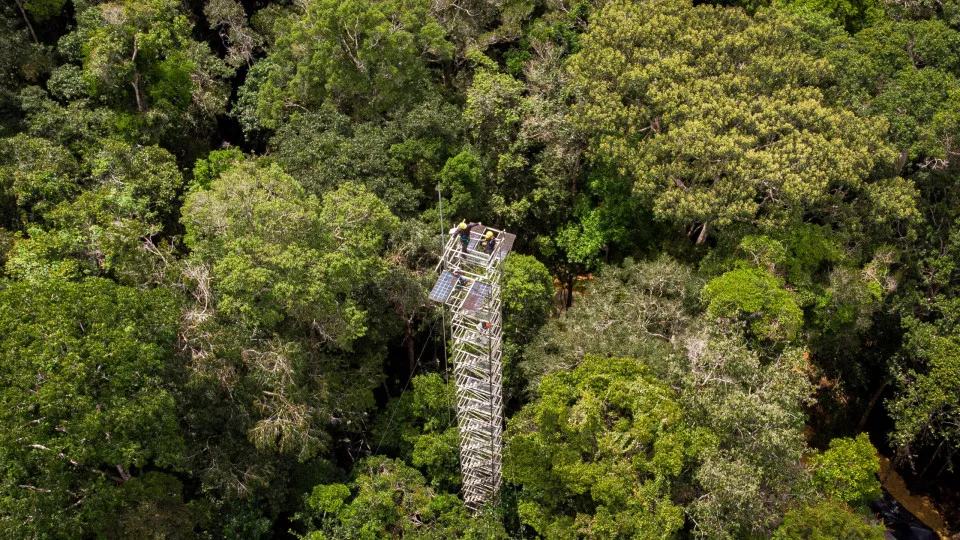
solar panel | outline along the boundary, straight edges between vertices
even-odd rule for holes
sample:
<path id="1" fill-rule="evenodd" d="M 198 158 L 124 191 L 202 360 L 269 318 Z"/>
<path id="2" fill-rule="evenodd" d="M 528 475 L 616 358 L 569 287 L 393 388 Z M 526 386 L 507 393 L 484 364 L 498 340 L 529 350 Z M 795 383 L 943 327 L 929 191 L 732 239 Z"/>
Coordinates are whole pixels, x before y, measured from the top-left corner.
<path id="1" fill-rule="evenodd" d="M 479 245 L 484 238 L 484 236 L 487 230 L 492 230 L 495 235 L 495 248 L 499 245 L 506 234 L 510 237 L 509 244 L 512 247 L 515 236 L 508 233 L 501 233 L 497 234 L 495 230 L 486 228 L 475 239 L 472 235 L 469 247 L 470 250 L 482 251 Z"/>
<path id="2" fill-rule="evenodd" d="M 484 232 L 478 233 L 471 231 L 471 238 L 468 247 L 469 250 L 476 250 L 479 243 L 483 238 L 483 235 L 487 228 L 484 226 Z"/>
<path id="3" fill-rule="evenodd" d="M 430 299 L 440 303 L 445 303 L 451 294 L 459 278 L 449 271 L 443 271 L 441 275 L 431 291 L 429 298 Z"/>
<path id="4" fill-rule="evenodd" d="M 477 311 L 482 305 L 485 298 L 490 295 L 492 288 L 489 284 L 482 283 L 478 281 L 474 283 L 474 284 L 463 303 L 462 308 L 463 309 L 471 311 Z"/>
<path id="5" fill-rule="evenodd" d="M 497 237 L 496 256 L 502 259 L 511 251 L 516 237 L 514 234 L 503 232 Z"/>

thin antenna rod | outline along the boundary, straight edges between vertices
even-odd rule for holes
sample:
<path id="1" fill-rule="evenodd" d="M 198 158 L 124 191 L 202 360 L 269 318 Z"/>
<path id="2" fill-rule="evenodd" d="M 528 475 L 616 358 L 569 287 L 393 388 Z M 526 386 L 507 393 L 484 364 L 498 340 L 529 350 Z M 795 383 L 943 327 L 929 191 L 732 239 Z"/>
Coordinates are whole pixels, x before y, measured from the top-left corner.
<path id="1" fill-rule="evenodd" d="M 448 387 L 450 380 L 449 371 L 449 363 L 446 346 L 447 347 L 446 332 L 445 309 L 441 309 L 441 313 L 443 329 L 443 339 L 442 343 L 444 360 L 444 377 L 445 383 Z M 442 209 L 442 194 L 440 181 L 436 184 L 438 196 L 440 235 L 440 247 L 441 259 L 444 252 L 445 240 L 445 234 Z M 450 402 L 447 409 L 448 415 L 448 423 L 452 425 L 452 412 L 454 404 Z"/>
<path id="2" fill-rule="evenodd" d="M 445 242 L 444 240 L 445 238 L 442 208 L 442 198 L 441 185 L 439 181 L 436 186 L 437 188 L 439 207 L 439 213 L 440 235 L 440 253 L 443 254 Z"/>

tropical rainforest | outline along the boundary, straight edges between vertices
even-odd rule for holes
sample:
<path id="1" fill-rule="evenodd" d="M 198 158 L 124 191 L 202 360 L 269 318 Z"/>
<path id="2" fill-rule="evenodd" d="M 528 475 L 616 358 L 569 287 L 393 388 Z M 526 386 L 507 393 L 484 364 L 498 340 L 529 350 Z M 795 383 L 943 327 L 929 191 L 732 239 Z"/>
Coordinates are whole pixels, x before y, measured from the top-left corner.
<path id="1" fill-rule="evenodd" d="M 884 526 L 870 508 L 881 495 L 880 458 L 886 456 L 914 488 L 929 494 L 958 531 L 960 435 L 960 0 L 235 0 L 7 0 L 0 13 L 0 538 L 306 538 L 551 538 L 883 539 Z M 427 299 L 448 228 L 462 220 L 480 222 L 518 235 L 503 272 L 505 431 L 501 496 L 474 514 L 463 505 L 448 328 L 443 309 Z"/>

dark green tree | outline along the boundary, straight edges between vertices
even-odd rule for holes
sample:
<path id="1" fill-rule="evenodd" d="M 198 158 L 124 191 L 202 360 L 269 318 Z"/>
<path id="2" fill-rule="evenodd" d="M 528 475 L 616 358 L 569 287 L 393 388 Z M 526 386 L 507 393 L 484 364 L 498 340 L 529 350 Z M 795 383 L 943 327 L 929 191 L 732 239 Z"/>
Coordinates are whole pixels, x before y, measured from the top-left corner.
<path id="1" fill-rule="evenodd" d="M 0 440 L 2 463 L 0 527 L 8 537 L 79 538 L 97 531 L 125 502 L 135 505 L 140 498 L 125 485 L 146 468 L 175 469 L 183 464 L 184 441 L 177 422 L 173 371 L 178 368 L 174 356 L 179 306 L 169 294 L 160 290 L 141 292 L 99 278 L 76 283 L 51 280 L 13 284 L 0 289 L 0 368 L 3 434 Z"/>
<path id="2" fill-rule="evenodd" d="M 82 66 L 79 76 L 90 98 L 123 112 L 123 122 L 138 124 L 153 131 L 179 130 L 203 127 L 217 115 L 225 111 L 228 89 L 222 80 L 232 73 L 210 50 L 208 46 L 191 38 L 192 24 L 177 2 L 168 0 L 95 4 L 78 8 L 76 30 L 63 38 L 59 46 L 62 53 Z"/>
<path id="3" fill-rule="evenodd" d="M 329 0 L 312 0 L 301 5 L 270 47 L 270 55 L 264 60 L 266 73 L 257 90 L 256 116 L 262 126 L 275 129 L 295 110 L 315 110 L 327 102 L 353 118 L 371 119 L 392 111 L 408 110 L 432 93 L 436 78 L 429 67 L 450 58 L 452 49 L 443 29 L 429 13 L 429 3 L 422 0 L 353 0 L 345 2 Z"/>
<path id="4" fill-rule="evenodd" d="M 194 428 L 195 459 L 205 484 L 229 499 L 268 497 L 276 514 L 287 497 L 281 472 L 318 463 L 317 457 L 330 456 L 333 443 L 331 431 L 359 429 L 367 410 L 375 406 L 372 391 L 381 382 L 385 343 L 402 329 L 389 305 L 389 265 L 385 260 L 388 238 L 397 220 L 372 193 L 348 183 L 319 200 L 273 163 L 242 161 L 223 170 L 205 189 L 197 184 L 182 208 L 187 244 L 192 251 L 183 268 L 183 280 L 196 299 L 185 314 L 183 333 L 191 356 L 186 411 L 188 423 Z"/>
<path id="5" fill-rule="evenodd" d="M 83 168 L 86 182 L 82 191 L 70 177 L 63 178 L 35 161 L 32 171 L 21 170 L 14 174 L 14 192 L 33 213 L 39 208 L 47 208 L 41 223 L 32 223 L 27 227 L 26 234 L 15 242 L 7 263 L 7 273 L 19 279 L 75 278 L 87 275 L 108 275 L 130 285 L 145 285 L 162 281 L 172 253 L 168 245 L 161 242 L 164 223 L 172 222 L 177 206 L 177 193 L 182 188 L 183 178 L 171 154 L 158 146 L 129 145 L 119 141 L 107 140 L 99 151 L 90 155 Z M 77 197 L 51 205 L 69 194 Z M 31 198 L 38 201 L 31 206 Z"/>

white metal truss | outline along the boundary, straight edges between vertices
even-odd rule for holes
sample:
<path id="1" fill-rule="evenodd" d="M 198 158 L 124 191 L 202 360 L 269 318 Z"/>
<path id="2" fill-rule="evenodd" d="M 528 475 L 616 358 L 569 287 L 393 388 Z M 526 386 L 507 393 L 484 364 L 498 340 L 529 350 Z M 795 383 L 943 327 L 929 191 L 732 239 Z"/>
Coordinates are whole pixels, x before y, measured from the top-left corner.
<path id="1" fill-rule="evenodd" d="M 515 235 L 478 225 L 470 234 L 471 240 L 465 251 L 458 236 L 453 236 L 446 242 L 440 267 L 442 273 L 430 296 L 432 300 L 442 303 L 451 309 L 452 350 L 456 391 L 460 458 L 464 499 L 467 507 L 475 511 L 485 504 L 498 500 L 501 479 L 503 422 L 501 289 L 502 263 L 512 247 Z M 493 231 L 497 240 L 492 254 L 476 249 L 484 233 Z"/>

